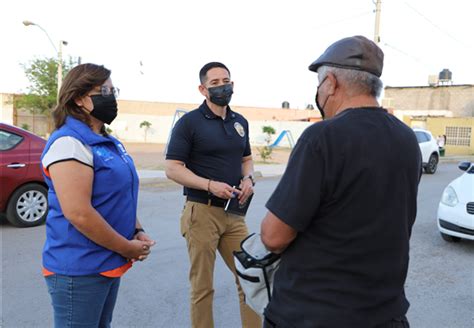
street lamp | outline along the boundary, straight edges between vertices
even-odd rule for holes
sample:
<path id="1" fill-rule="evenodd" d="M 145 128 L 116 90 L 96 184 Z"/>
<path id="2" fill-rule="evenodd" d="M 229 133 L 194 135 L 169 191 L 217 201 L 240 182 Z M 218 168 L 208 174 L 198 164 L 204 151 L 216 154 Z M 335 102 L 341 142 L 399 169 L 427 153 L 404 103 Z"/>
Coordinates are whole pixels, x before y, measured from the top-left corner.
<path id="1" fill-rule="evenodd" d="M 36 26 L 42 30 L 45 33 L 54 49 L 58 57 L 58 62 L 57 83 L 57 96 L 59 102 L 59 92 L 62 82 L 62 45 L 67 46 L 68 42 L 63 40 L 60 40 L 59 45 L 59 52 L 51 38 L 45 29 L 38 24 L 35 23 L 27 20 L 25 20 L 24 22 L 23 20 L 23 25 L 28 26 Z"/>

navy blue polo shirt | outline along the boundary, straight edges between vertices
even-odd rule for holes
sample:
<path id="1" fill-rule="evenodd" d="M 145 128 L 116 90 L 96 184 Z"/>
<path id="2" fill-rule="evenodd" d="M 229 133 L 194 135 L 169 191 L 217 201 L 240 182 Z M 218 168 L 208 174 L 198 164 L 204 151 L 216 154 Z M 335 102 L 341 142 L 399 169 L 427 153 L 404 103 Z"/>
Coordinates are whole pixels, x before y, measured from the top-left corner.
<path id="1" fill-rule="evenodd" d="M 204 101 L 200 107 L 186 114 L 178 121 L 173 129 L 166 156 L 166 160 L 176 160 L 184 162 L 187 168 L 200 177 L 226 183 L 232 186 L 238 186 L 242 177 L 242 161 L 243 157 L 251 155 L 248 124 L 247 120 L 241 115 L 231 110 L 228 105 L 225 120 L 213 113 Z M 184 187 L 184 194 L 189 196 L 207 199 L 208 195 L 207 191 Z"/>

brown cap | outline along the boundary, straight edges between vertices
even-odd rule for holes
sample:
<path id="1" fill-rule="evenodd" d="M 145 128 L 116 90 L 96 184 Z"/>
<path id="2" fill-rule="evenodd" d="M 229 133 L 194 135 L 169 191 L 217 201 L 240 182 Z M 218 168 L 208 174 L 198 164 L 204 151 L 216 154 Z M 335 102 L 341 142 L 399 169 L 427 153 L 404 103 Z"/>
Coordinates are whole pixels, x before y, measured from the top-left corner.
<path id="1" fill-rule="evenodd" d="M 324 53 L 315 61 L 309 66 L 309 70 L 316 72 L 318 68 L 324 65 L 358 70 L 365 71 L 380 77 L 382 73 L 384 55 L 381 49 L 372 41 L 363 36 L 354 36 L 339 40 L 328 47 Z"/>

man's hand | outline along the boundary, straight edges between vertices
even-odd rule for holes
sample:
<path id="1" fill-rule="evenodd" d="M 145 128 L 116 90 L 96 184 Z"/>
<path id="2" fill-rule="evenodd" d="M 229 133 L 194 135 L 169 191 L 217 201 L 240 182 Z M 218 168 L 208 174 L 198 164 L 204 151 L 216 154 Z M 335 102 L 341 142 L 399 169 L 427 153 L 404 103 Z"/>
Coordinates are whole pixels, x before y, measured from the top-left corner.
<path id="1" fill-rule="evenodd" d="M 238 197 L 239 201 L 240 204 L 244 204 L 247 200 L 253 193 L 253 183 L 251 179 L 249 178 L 243 180 L 242 181 L 239 187 L 241 188 L 241 193 Z"/>
<path id="2" fill-rule="evenodd" d="M 225 183 L 211 180 L 209 184 L 209 191 L 214 195 L 217 197 L 224 199 L 229 199 L 233 197 L 233 193 L 236 193 L 238 197 L 239 196 L 241 195 L 241 191 L 240 191 Z"/>

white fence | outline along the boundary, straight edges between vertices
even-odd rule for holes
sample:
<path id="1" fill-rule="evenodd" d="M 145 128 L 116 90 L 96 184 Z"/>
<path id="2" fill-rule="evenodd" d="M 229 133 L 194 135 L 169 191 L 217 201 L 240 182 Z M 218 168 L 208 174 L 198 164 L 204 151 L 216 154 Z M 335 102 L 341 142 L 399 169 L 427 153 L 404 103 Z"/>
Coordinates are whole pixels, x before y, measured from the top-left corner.
<path id="1" fill-rule="evenodd" d="M 112 134 L 116 136 L 121 140 L 127 142 L 145 142 L 145 128 L 140 128 L 140 123 L 147 121 L 151 123 L 151 127 L 146 131 L 146 141 L 149 143 L 167 143 L 170 132 L 172 128 L 173 116 L 163 116 L 128 114 L 120 114 L 110 127 L 113 131 Z M 262 126 L 271 126 L 276 130 L 276 134 L 272 136 L 272 142 L 277 138 L 281 131 L 290 130 L 295 142 L 306 128 L 313 123 L 309 122 L 287 121 L 249 121 L 250 144 L 256 146 L 263 145 L 265 136 L 262 130 Z M 287 147 L 291 147 L 287 138 L 283 138 L 278 146 Z"/>

